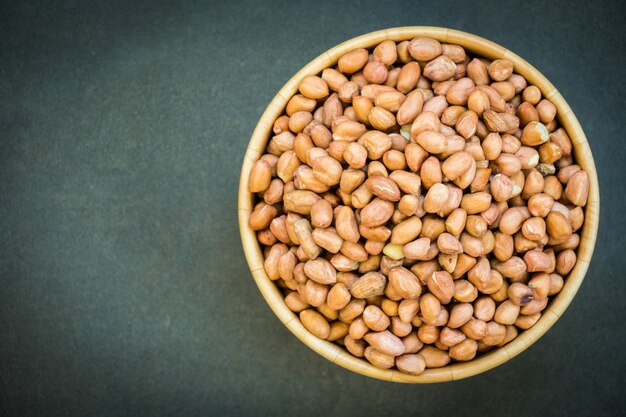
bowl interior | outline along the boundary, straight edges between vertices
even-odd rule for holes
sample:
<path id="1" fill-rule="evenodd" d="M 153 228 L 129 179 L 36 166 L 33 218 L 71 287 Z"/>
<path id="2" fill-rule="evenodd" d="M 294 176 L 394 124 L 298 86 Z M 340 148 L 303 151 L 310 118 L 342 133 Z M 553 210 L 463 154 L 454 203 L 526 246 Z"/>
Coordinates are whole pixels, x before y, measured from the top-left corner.
<path id="1" fill-rule="evenodd" d="M 271 101 L 257 124 L 246 152 L 241 172 L 239 192 L 239 223 L 242 242 L 250 269 L 263 296 L 274 312 L 290 331 L 309 347 L 333 362 L 355 372 L 382 380 L 412 383 L 428 383 L 455 380 L 471 376 L 490 369 L 514 357 L 540 338 L 561 316 L 575 295 L 585 276 L 594 250 L 599 218 L 599 192 L 597 175 L 593 158 L 585 134 L 571 109 L 557 90 L 541 73 L 517 55 L 497 44 L 472 34 L 446 28 L 411 26 L 377 31 L 354 38 L 331 49 L 309 63 L 291 78 Z M 590 190 L 585 212 L 585 221 L 581 233 L 577 264 L 568 276 L 560 293 L 552 299 L 538 322 L 505 346 L 481 355 L 469 362 L 451 364 L 441 368 L 427 369 L 421 375 L 413 376 L 394 370 L 383 370 L 372 365 L 364 359 L 356 358 L 336 344 L 319 339 L 306 330 L 297 317 L 284 303 L 282 294 L 266 274 L 263 267 L 263 256 L 255 232 L 248 227 L 248 217 L 253 207 L 253 195 L 248 192 L 248 176 L 253 163 L 262 155 L 270 137 L 274 120 L 282 114 L 288 101 L 297 91 L 299 82 L 304 76 L 319 73 L 325 68 L 333 66 L 344 53 L 357 48 L 371 48 L 387 39 L 399 42 L 412 39 L 417 36 L 428 36 L 445 43 L 458 44 L 473 54 L 491 59 L 506 58 L 514 63 L 515 71 L 540 89 L 544 97 L 550 100 L 557 108 L 557 118 L 572 140 L 576 162 L 589 173 Z"/>

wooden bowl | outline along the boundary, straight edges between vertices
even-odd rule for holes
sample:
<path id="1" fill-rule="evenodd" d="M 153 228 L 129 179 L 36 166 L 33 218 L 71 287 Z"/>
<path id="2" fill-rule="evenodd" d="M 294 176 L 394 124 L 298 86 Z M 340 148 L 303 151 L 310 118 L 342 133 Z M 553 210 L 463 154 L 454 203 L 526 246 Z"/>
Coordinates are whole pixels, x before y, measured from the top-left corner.
<path id="1" fill-rule="evenodd" d="M 396 28 L 372 32 L 347 41 L 323 53 L 304 67 L 287 82 L 269 104 L 255 128 L 246 152 L 241 172 L 238 203 L 239 209 L 239 225 L 243 246 L 250 269 L 261 292 L 270 307 L 287 328 L 309 347 L 332 362 L 357 373 L 382 380 L 409 383 L 431 383 L 456 380 L 475 375 L 495 367 L 516 356 L 540 338 L 562 315 L 574 297 L 584 278 L 593 254 L 599 219 L 599 189 L 596 169 L 590 148 L 581 126 L 567 103 L 551 83 L 536 69 L 520 57 L 501 46 L 472 34 L 446 28 L 417 26 Z M 325 68 L 332 67 L 343 54 L 357 48 L 371 48 L 388 39 L 398 42 L 409 40 L 418 36 L 432 37 L 443 43 L 457 44 L 474 54 L 491 59 L 506 58 L 514 63 L 515 71 L 525 77 L 528 82 L 540 88 L 544 97 L 548 99 L 556 106 L 558 119 L 572 140 L 576 162 L 589 173 L 590 183 L 589 197 L 585 210 L 585 222 L 582 230 L 577 263 L 565 281 L 562 291 L 554 297 L 538 322 L 505 346 L 481 355 L 471 361 L 463 363 L 453 363 L 444 367 L 426 370 L 419 376 L 408 375 L 395 370 L 386 370 L 375 367 L 365 360 L 353 356 L 339 345 L 319 339 L 306 330 L 297 317 L 284 303 L 282 294 L 266 274 L 263 267 L 263 255 L 255 233 L 248 225 L 248 219 L 253 207 L 253 196 L 248 190 L 248 177 L 253 163 L 263 154 L 271 133 L 274 120 L 282 114 L 289 99 L 296 94 L 300 80 L 307 75 L 318 74 Z"/>

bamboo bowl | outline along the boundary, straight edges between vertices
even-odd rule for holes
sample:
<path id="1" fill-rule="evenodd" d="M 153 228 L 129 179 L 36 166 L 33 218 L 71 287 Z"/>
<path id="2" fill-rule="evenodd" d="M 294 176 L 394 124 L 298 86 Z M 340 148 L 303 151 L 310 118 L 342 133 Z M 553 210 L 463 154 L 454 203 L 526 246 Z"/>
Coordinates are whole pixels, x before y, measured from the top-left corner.
<path id="1" fill-rule="evenodd" d="M 414 26 L 395 28 L 372 32 L 352 39 L 329 50 L 310 62 L 289 80 L 272 100 L 261 117 L 249 142 L 241 171 L 238 202 L 239 225 L 243 246 L 249 267 L 262 294 L 271 308 L 285 326 L 306 345 L 329 360 L 354 372 L 382 380 L 407 383 L 432 383 L 456 380 L 475 375 L 495 367 L 518 355 L 541 337 L 562 315 L 576 294 L 585 276 L 591 260 L 597 235 L 600 202 L 597 174 L 592 154 L 583 130 L 568 104 L 557 90 L 540 72 L 520 57 L 501 46 L 478 36 L 447 28 Z M 441 368 L 427 369 L 419 376 L 404 374 L 399 371 L 379 369 L 365 360 L 353 356 L 339 345 L 319 339 L 306 330 L 297 317 L 284 303 L 282 294 L 266 274 L 263 267 L 263 255 L 255 233 L 248 227 L 248 218 L 254 205 L 253 196 L 248 190 L 248 178 L 252 165 L 262 155 L 270 137 L 274 120 L 282 114 L 289 99 L 297 93 L 299 81 L 305 76 L 319 73 L 325 68 L 333 66 L 343 54 L 357 48 L 371 48 L 388 39 L 398 42 L 411 39 L 417 36 L 433 37 L 443 43 L 458 44 L 471 53 L 491 59 L 506 58 L 514 63 L 515 71 L 526 78 L 529 83 L 537 86 L 545 97 L 557 107 L 557 118 L 572 140 L 576 161 L 590 176 L 590 190 L 585 212 L 585 222 L 582 229 L 577 263 L 566 279 L 562 291 L 552 299 L 539 321 L 531 328 L 520 333 L 518 337 L 506 345 L 479 356 L 468 362 L 451 364 Z"/>

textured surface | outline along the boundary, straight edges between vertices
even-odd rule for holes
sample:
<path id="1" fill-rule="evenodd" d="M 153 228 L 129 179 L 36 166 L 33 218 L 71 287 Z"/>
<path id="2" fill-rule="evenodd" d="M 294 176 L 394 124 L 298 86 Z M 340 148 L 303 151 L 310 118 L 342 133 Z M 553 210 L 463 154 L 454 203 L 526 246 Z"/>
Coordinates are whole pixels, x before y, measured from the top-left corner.
<path id="1" fill-rule="evenodd" d="M 625 194 L 623 128 L 625 46 L 623 5 L 616 3 L 526 2 L 521 6 L 440 2 L 317 2 L 306 5 L 293 2 L 156 2 L 79 2 L 4 4 L 0 11 L 0 326 L 0 415 L 328 415 L 375 414 L 395 405 L 397 414 L 488 415 L 618 415 L 623 407 L 625 281 L 623 198 Z M 428 386 L 410 386 L 379 382 L 348 372 L 310 351 L 280 324 L 260 296 L 245 263 L 237 231 L 236 194 L 240 164 L 249 137 L 266 104 L 290 76 L 318 54 L 351 37 L 377 29 L 406 25 L 441 25 L 468 31 L 498 42 L 528 60 L 552 81 L 573 109 L 586 132 L 596 160 L 602 193 L 602 214 L 596 251 L 588 276 L 568 311 L 540 341 L 515 359 L 483 375 L 457 382 Z"/>

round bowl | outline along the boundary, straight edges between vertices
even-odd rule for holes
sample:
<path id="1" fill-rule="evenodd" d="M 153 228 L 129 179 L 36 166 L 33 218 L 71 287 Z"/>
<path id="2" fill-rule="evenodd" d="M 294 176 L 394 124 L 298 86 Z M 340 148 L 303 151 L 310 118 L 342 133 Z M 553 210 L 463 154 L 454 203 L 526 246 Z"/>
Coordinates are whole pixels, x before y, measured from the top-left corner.
<path id="1" fill-rule="evenodd" d="M 541 337 L 562 315 L 576 294 L 586 274 L 593 252 L 597 234 L 600 201 L 597 174 L 592 154 L 584 132 L 568 104 L 552 84 L 536 69 L 520 57 L 503 47 L 485 39 L 465 32 L 445 28 L 416 26 L 394 28 L 372 32 L 349 40 L 327 51 L 306 65 L 285 84 L 269 104 L 259 121 L 250 140 L 243 163 L 240 180 L 238 204 L 239 208 L 239 225 L 243 246 L 249 267 L 262 294 L 273 311 L 287 328 L 306 345 L 332 362 L 357 373 L 382 380 L 409 383 L 432 383 L 456 380 L 475 375 L 495 367 L 518 355 Z M 520 333 L 518 337 L 506 345 L 479 356 L 475 359 L 464 363 L 453 363 L 442 368 L 427 369 L 419 376 L 409 375 L 396 370 L 386 370 L 375 367 L 365 360 L 353 356 L 339 345 L 320 339 L 310 333 L 284 302 L 282 294 L 266 274 L 263 267 L 263 255 L 255 233 L 248 225 L 248 218 L 254 205 L 253 196 L 248 190 L 248 178 L 252 165 L 263 154 L 271 133 L 274 120 L 282 114 L 289 99 L 297 93 L 299 82 L 303 77 L 320 73 L 324 68 L 332 67 L 343 54 L 357 48 L 371 48 L 388 39 L 398 42 L 412 39 L 418 36 L 432 37 L 443 43 L 457 44 L 474 54 L 491 59 L 506 58 L 514 63 L 515 71 L 540 89 L 544 97 L 550 100 L 557 108 L 557 118 L 572 140 L 576 162 L 589 173 L 590 187 L 588 200 L 585 210 L 585 221 L 581 234 L 577 263 L 566 279 L 562 291 L 553 298 L 539 321 L 531 328 Z"/>

